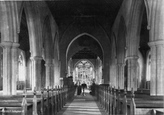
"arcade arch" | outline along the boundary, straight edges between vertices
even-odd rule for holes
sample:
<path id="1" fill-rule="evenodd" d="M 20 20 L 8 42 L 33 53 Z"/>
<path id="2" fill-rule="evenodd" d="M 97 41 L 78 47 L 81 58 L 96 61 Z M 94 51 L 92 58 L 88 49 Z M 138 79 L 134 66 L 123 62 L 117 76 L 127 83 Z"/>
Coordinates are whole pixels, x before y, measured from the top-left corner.
<path id="1" fill-rule="evenodd" d="M 66 56 L 67 62 L 69 60 L 71 56 L 68 54 L 71 52 L 69 52 L 72 44 L 76 41 L 78 40 L 76 39 L 79 39 L 81 37 L 86 36 L 94 40 L 92 41 L 96 41 L 98 44 L 96 45 L 99 45 L 99 49 L 101 50 L 100 54 L 101 53 L 100 55 L 103 62 L 103 58 L 104 54 L 103 48 L 99 41 L 92 35 L 87 33 L 83 33 L 81 34 L 80 34 L 73 39 L 69 44 L 66 51 Z M 84 43 L 84 45 L 85 45 L 85 44 Z M 77 52 L 77 51 L 76 50 L 76 52 Z"/>
<path id="2" fill-rule="evenodd" d="M 66 52 L 67 56 L 67 76 L 75 76 L 75 72 L 78 73 L 74 70 L 78 70 L 74 68 L 74 62 L 78 60 L 85 60 L 87 59 L 91 61 L 92 60 L 95 66 L 95 68 L 93 65 L 93 76 L 95 80 L 95 82 L 100 83 L 102 80 L 102 69 L 103 55 L 104 57 L 102 47 L 98 41 L 91 35 L 87 33 L 83 33 L 74 38 L 70 43 L 68 47 Z M 76 82 L 78 82 L 77 81 L 76 77 L 73 77 L 73 81 Z M 89 84 L 92 82 L 90 81 L 87 83 Z M 84 80 L 80 81 L 83 82 L 83 81 Z"/>

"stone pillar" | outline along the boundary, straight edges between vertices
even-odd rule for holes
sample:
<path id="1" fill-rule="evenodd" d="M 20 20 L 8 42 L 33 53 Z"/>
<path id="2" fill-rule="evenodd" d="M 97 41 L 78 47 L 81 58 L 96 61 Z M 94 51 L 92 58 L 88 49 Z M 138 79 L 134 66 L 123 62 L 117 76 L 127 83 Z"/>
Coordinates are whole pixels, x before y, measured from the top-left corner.
<path id="1" fill-rule="evenodd" d="M 47 60 L 45 65 L 46 67 L 46 87 L 49 86 L 53 85 L 51 84 L 52 76 L 51 78 L 52 74 L 52 70 L 51 72 L 52 69 L 51 69 L 53 65 L 50 61 L 51 60 Z"/>
<path id="2" fill-rule="evenodd" d="M 156 54 L 157 58 L 156 57 L 157 64 L 156 62 L 157 66 L 156 64 L 157 70 L 157 91 L 156 95 L 164 95 L 164 88 L 163 90 L 164 86 L 164 44 L 161 44 L 156 47 L 157 55 Z"/>
<path id="3" fill-rule="evenodd" d="M 54 86 L 59 85 L 59 81 L 58 74 L 59 74 L 58 67 L 58 63 L 56 62 L 54 62 Z"/>
<path id="4" fill-rule="evenodd" d="M 138 68 L 137 70 L 138 66 L 138 60 L 137 62 L 138 58 L 137 56 L 131 56 L 133 57 L 129 57 L 127 58 L 128 64 L 128 70 L 127 85 L 127 90 L 130 91 L 131 91 L 131 88 L 135 89 L 133 90 L 136 91 L 137 89 L 137 84 L 138 70 L 137 72 Z"/>
<path id="5" fill-rule="evenodd" d="M 156 68 L 157 70 L 156 65 L 156 46 L 154 45 L 155 46 L 150 46 L 150 43 L 149 45 L 151 48 L 151 64 L 150 77 L 150 94 L 152 95 L 156 95 L 156 84 L 157 86 L 156 79 L 156 70 L 157 72 Z"/>
<path id="6" fill-rule="evenodd" d="M 98 83 L 99 84 L 101 79 L 100 78 L 100 60 L 101 59 L 97 58 L 96 63 L 94 69 L 95 69 L 96 77 L 96 83 Z"/>
<path id="7" fill-rule="evenodd" d="M 163 91 L 164 85 L 164 58 L 163 60 L 164 54 L 164 41 L 153 41 L 155 42 L 150 42 L 149 45 L 151 48 L 151 71 L 150 76 L 151 74 L 150 85 L 150 94 L 153 95 L 164 95 L 164 89 Z"/>
<path id="8" fill-rule="evenodd" d="M 12 95 L 12 65 L 11 56 L 11 52 L 12 42 L 3 42 L 0 44 L 3 49 L 3 95 Z"/>
<path id="9" fill-rule="evenodd" d="M 13 43 L 12 46 L 12 50 L 11 48 L 12 54 L 10 55 L 12 55 L 11 59 L 12 63 L 12 80 L 11 78 L 12 84 L 12 95 L 16 95 L 17 85 L 18 70 L 18 50 L 19 44 L 17 43 Z"/>
<path id="10" fill-rule="evenodd" d="M 35 86 L 37 90 L 41 90 L 41 63 L 42 57 L 38 56 L 33 56 L 35 57 L 31 57 L 32 67 L 32 90 L 34 90 Z"/>
<path id="11" fill-rule="evenodd" d="M 55 71 L 54 81 L 54 85 L 60 85 L 60 61 L 56 61 L 54 65 L 55 66 L 55 70 L 54 73 Z"/>
<path id="12" fill-rule="evenodd" d="M 46 68 L 46 89 L 49 85 L 50 87 L 50 78 L 51 72 L 50 67 L 51 69 L 50 65 L 52 64 L 45 64 Z"/>
<path id="13" fill-rule="evenodd" d="M 116 76 L 118 77 L 117 81 L 118 83 L 117 84 L 119 85 L 117 86 L 121 88 L 119 89 L 124 89 L 124 68 L 125 64 L 123 63 L 118 63 L 117 66 L 118 67 L 117 72 L 118 75 Z"/>
<path id="14" fill-rule="evenodd" d="M 50 79 L 51 77 L 50 81 L 51 79 L 50 86 L 53 87 L 54 85 L 54 64 L 52 64 L 51 67 L 51 74 Z"/>
<path id="15" fill-rule="evenodd" d="M 99 68 L 98 64 L 96 64 L 94 70 L 95 68 L 95 82 L 98 83 L 99 81 Z"/>
<path id="16" fill-rule="evenodd" d="M 71 58 L 70 69 L 70 73 L 72 77 L 73 75 L 73 71 L 74 67 L 72 59 Z"/>
<path id="17" fill-rule="evenodd" d="M 164 41 L 164 6 L 164 0 L 156 0 L 152 2 L 153 1 L 146 1 L 151 5 L 148 5 L 149 13 L 148 21 L 149 19 L 148 26 L 150 30 L 149 33 L 150 40 L 149 45 L 151 49 L 151 71 L 150 76 L 151 74 L 150 85 L 150 94 L 153 95 L 164 95 L 164 60 L 163 58 L 164 54 L 164 47 L 163 49 Z"/>

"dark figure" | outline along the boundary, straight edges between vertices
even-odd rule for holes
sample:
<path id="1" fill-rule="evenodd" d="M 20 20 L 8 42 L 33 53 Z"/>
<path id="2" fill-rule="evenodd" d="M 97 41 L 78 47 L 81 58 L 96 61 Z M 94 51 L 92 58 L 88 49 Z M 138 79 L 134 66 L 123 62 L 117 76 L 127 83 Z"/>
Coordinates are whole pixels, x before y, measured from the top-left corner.
<path id="1" fill-rule="evenodd" d="M 94 82 L 93 82 L 91 86 L 91 90 L 90 94 L 94 96 L 95 94 L 95 86 L 96 86 Z"/>
<path id="2" fill-rule="evenodd" d="M 82 87 L 83 92 L 82 90 L 83 97 L 85 93 L 85 88 L 87 88 L 87 84 L 86 86 L 85 82 L 81 85 Z"/>
<path id="3" fill-rule="evenodd" d="M 79 82 L 77 85 L 77 95 L 81 95 L 81 86 Z"/>

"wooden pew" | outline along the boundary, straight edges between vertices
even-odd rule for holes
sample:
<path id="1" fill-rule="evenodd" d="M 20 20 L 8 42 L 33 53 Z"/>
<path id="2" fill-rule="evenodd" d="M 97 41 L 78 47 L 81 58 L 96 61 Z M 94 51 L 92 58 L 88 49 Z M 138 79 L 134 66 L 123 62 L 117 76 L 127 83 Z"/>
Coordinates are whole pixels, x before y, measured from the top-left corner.
<path id="1" fill-rule="evenodd" d="M 0 96 L 0 115 L 2 114 L 3 115 L 54 115 L 61 110 L 64 105 L 65 105 L 68 98 L 72 98 L 74 96 L 75 88 L 71 87 L 61 87 L 57 86 L 59 87 L 49 89 L 49 87 L 46 89 L 42 89 L 41 92 L 36 92 L 38 91 L 34 90 L 33 94 L 28 94 L 25 90 L 23 95 L 7 96 Z"/>
<path id="2" fill-rule="evenodd" d="M 122 103 L 122 107 L 125 107 L 121 109 L 126 111 L 122 111 L 121 113 L 127 115 L 146 115 L 150 114 L 151 115 L 151 111 L 152 109 L 156 109 L 160 110 L 164 109 L 163 101 L 163 97 L 161 96 L 155 96 L 143 95 L 139 94 L 141 95 L 135 95 L 134 97 L 134 92 L 132 91 L 131 97 L 129 93 L 126 99 L 126 95 L 125 97 L 120 99 L 121 101 L 120 106 Z M 124 102 L 127 101 L 127 103 Z M 128 108 L 125 108 L 126 107 Z"/>
<path id="3" fill-rule="evenodd" d="M 107 88 L 106 86 L 100 85 L 102 86 L 96 86 L 96 93 L 97 99 L 102 107 L 104 108 L 109 115 L 113 114 L 113 115 L 117 114 L 120 115 L 155 115 L 150 111 L 154 110 L 158 110 L 158 113 L 159 115 L 164 108 L 164 103 L 163 105 L 164 100 L 163 96 L 150 96 L 150 91 L 148 90 L 140 90 L 135 92 L 135 94 L 134 96 L 134 92 L 132 91 L 120 90 L 116 90 L 114 87 L 110 86 Z"/>
<path id="4" fill-rule="evenodd" d="M 32 108 L 31 107 L 31 104 L 27 104 L 26 96 L 25 93 L 21 99 L 20 95 L 19 97 L 16 97 L 14 96 L 12 101 L 12 96 L 5 96 L 4 99 L 2 95 L 1 97 L 0 104 L 0 108 L 2 108 L 0 112 L 0 114 L 5 115 L 24 115 L 31 114 L 29 113 L 33 111 L 30 111 L 30 109 L 29 110 L 27 113 L 27 108 Z"/>
<path id="5" fill-rule="evenodd" d="M 153 111 L 153 115 L 164 115 L 164 110 L 151 110 Z"/>
<path id="6" fill-rule="evenodd" d="M 48 106 L 50 102 L 49 103 L 50 97 L 44 97 L 44 92 L 43 92 L 40 94 L 36 95 L 36 91 L 34 89 L 34 95 L 28 95 L 26 94 L 22 99 L 22 96 L 21 95 L 13 96 L 0 96 L 0 107 L 3 108 L 3 113 L 7 113 L 12 115 L 12 114 L 16 115 L 17 114 L 21 114 L 23 115 L 23 113 L 24 111 L 24 115 L 32 115 L 32 114 L 35 115 L 43 115 L 48 112 L 43 109 L 46 108 L 47 104 Z M 28 109 L 25 112 L 25 109 L 23 112 L 23 107 L 24 108 Z M 20 111 L 22 112 L 17 112 L 17 113 L 13 111 Z M 26 102 L 26 108 L 25 106 L 24 102 L 25 104 Z M 48 101 L 48 103 L 44 103 L 46 102 Z M 51 113 L 47 114 L 50 115 L 50 114 Z M 48 94 L 49 96 L 49 93 Z"/>

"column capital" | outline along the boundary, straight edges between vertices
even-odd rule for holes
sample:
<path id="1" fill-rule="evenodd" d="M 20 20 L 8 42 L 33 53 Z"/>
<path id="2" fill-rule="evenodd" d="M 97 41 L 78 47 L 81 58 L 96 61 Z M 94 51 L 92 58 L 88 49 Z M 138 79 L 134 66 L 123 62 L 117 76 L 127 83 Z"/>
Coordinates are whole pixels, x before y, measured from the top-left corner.
<path id="1" fill-rule="evenodd" d="M 15 42 L 13 42 L 12 45 L 13 48 L 17 48 L 21 45 L 19 43 Z"/>
<path id="2" fill-rule="evenodd" d="M 40 56 L 33 56 L 35 57 L 30 57 L 31 60 L 40 60 L 44 59 Z"/>
<path id="3" fill-rule="evenodd" d="M 137 60 L 139 57 L 137 55 L 131 55 L 133 56 L 128 56 L 124 59 L 126 60 L 135 59 Z"/>
<path id="4" fill-rule="evenodd" d="M 45 59 L 46 63 L 53 63 L 54 60 L 52 59 Z"/>
<path id="5" fill-rule="evenodd" d="M 127 64 L 125 63 L 117 63 L 118 66 L 125 66 Z"/>
<path id="6" fill-rule="evenodd" d="M 52 67 L 55 65 L 51 63 L 46 63 L 45 66 Z"/>
<path id="7" fill-rule="evenodd" d="M 0 43 L 0 46 L 3 47 L 12 47 L 12 42 L 8 41 L 4 41 Z"/>
<path id="8" fill-rule="evenodd" d="M 156 41 L 152 41 L 147 44 L 151 47 L 152 46 L 164 45 L 164 40 L 158 40 Z"/>

